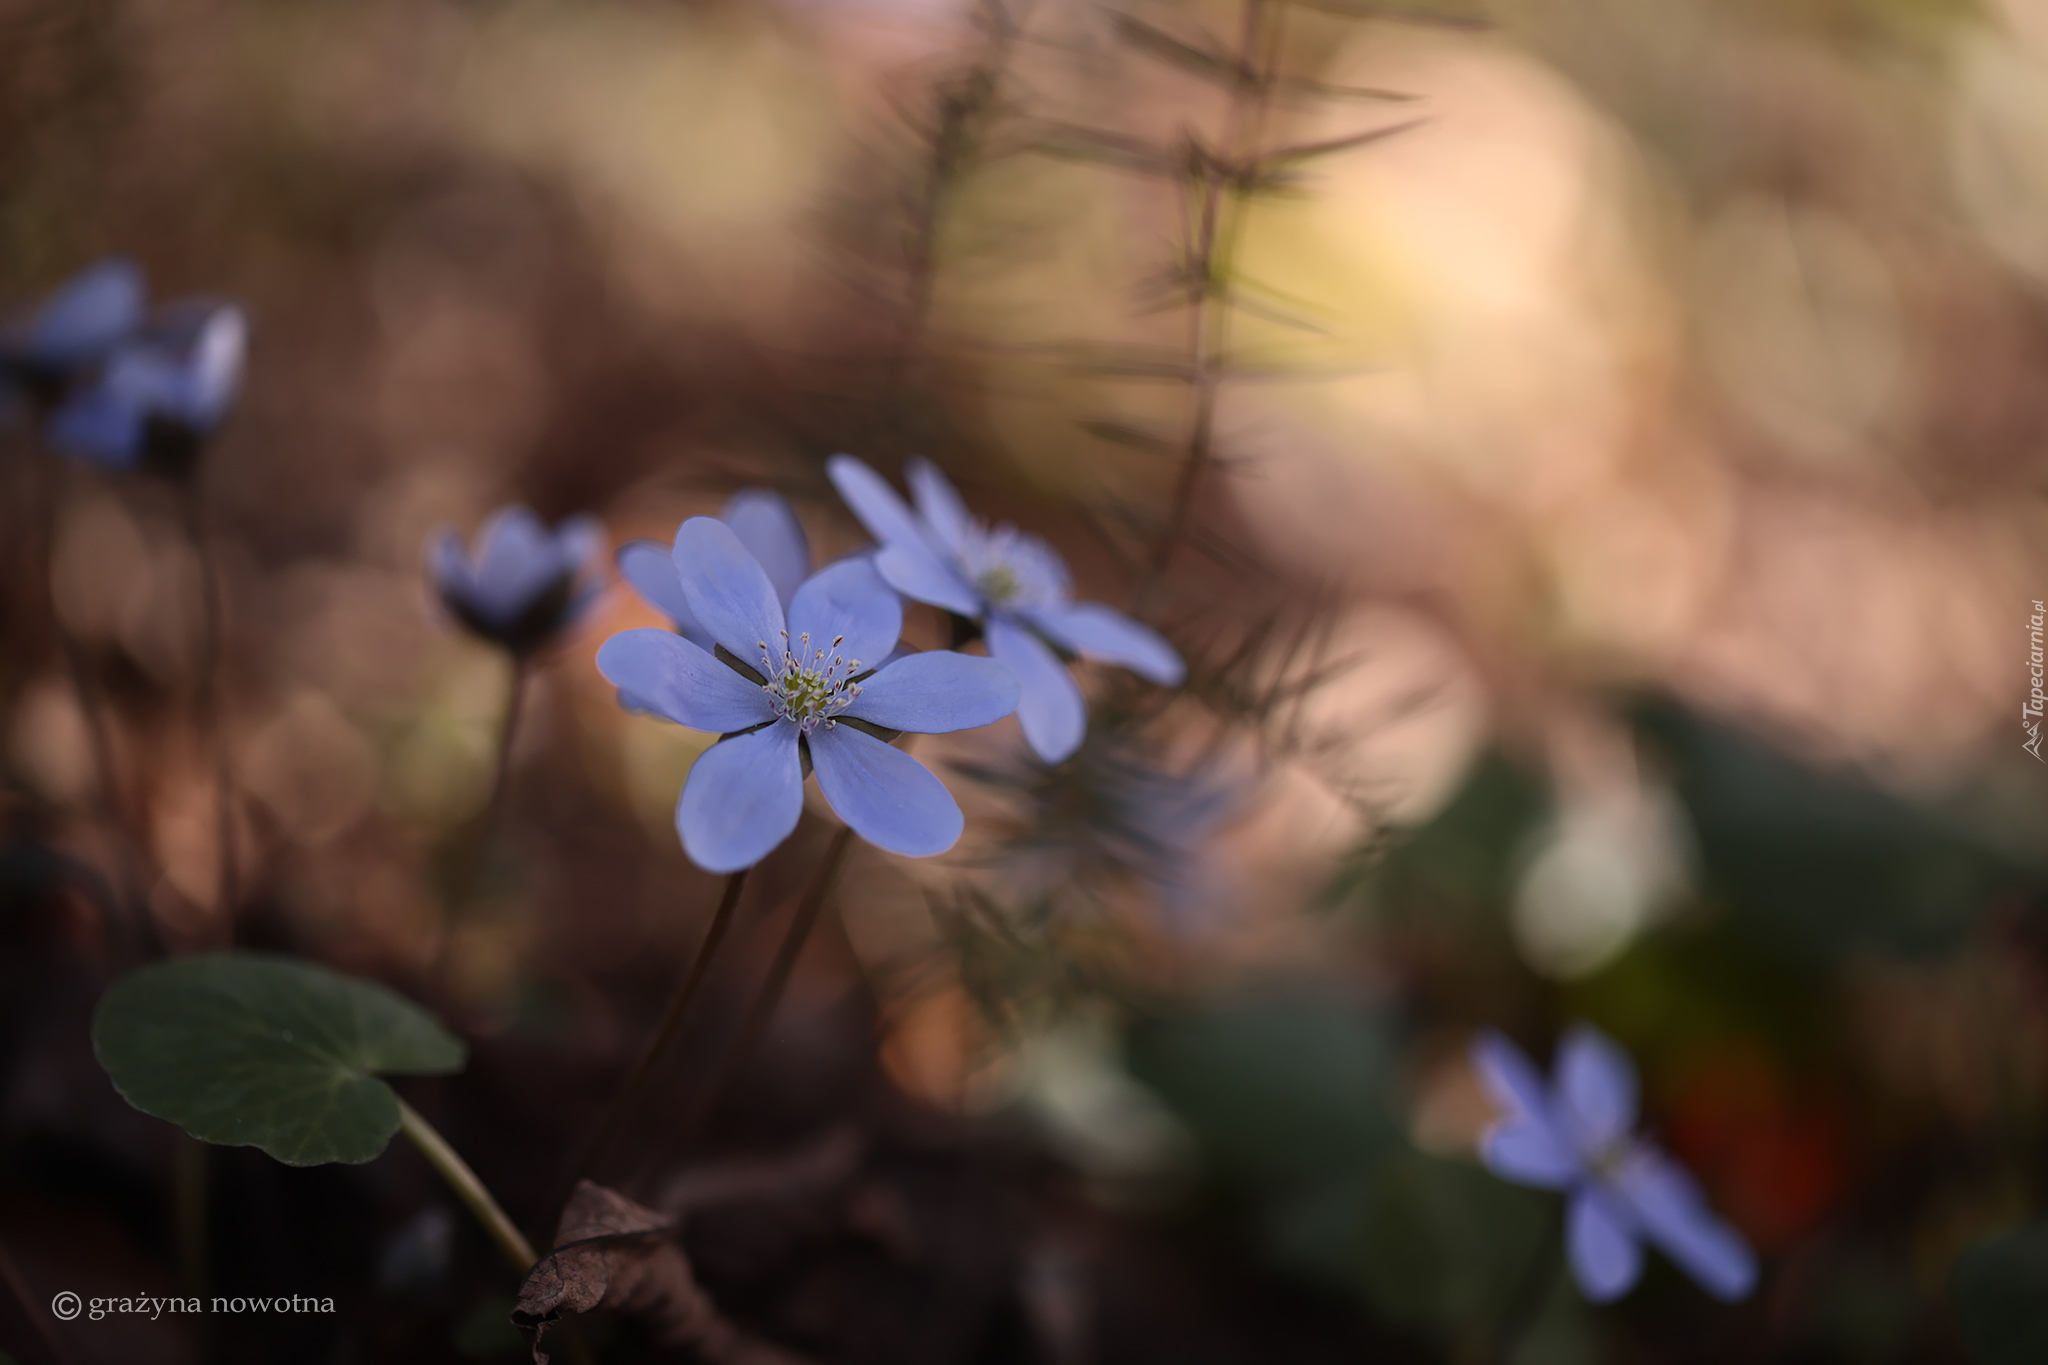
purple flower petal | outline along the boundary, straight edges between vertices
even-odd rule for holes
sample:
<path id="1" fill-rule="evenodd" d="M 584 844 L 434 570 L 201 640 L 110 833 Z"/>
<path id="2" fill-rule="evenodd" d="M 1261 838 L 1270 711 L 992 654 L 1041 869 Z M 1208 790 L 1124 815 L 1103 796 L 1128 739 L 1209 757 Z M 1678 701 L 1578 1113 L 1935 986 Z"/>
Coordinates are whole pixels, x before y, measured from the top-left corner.
<path id="1" fill-rule="evenodd" d="M 1587 1298 L 1596 1303 L 1608 1303 L 1624 1295 L 1639 1280 L 1644 1258 L 1626 1210 L 1599 1185 L 1585 1185 L 1571 1195 L 1567 1217 L 1567 1255 L 1574 1277 Z"/>
<path id="2" fill-rule="evenodd" d="M 805 581 L 791 601 L 788 619 L 790 651 L 802 651 L 801 638 L 808 633 L 812 657 L 818 649 L 869 668 L 884 658 L 895 645 L 901 633 L 903 615 L 901 601 L 866 558 L 840 560 Z M 771 641 L 771 652 L 780 656 L 781 643 Z M 808 668 L 811 656 L 798 661 Z"/>
<path id="3" fill-rule="evenodd" d="M 145 418 L 141 411 L 97 387 L 75 395 L 51 416 L 44 435 L 52 447 L 112 469 L 132 467 L 141 454 Z"/>
<path id="4" fill-rule="evenodd" d="M 1582 1151 L 1599 1151 L 1627 1137 L 1635 1127 L 1638 1107 L 1636 1072 L 1625 1052 L 1591 1025 L 1577 1024 L 1562 1039 L 1554 1065 L 1558 1093 L 1563 1110 Z"/>
<path id="5" fill-rule="evenodd" d="M 876 567 L 890 584 L 906 596 L 970 616 L 978 616 L 983 608 L 982 601 L 941 551 L 939 539 L 876 471 L 854 456 L 834 455 L 827 463 L 828 474 L 855 516 L 883 546 L 875 557 Z"/>
<path id="6" fill-rule="evenodd" d="M 1652 1147 L 1637 1147 L 1614 1177 L 1614 1186 L 1632 1209 L 1650 1239 L 1710 1293 L 1728 1302 L 1743 1299 L 1754 1289 L 1758 1271 L 1755 1256 L 1741 1235 L 1713 1214 L 1692 1178 L 1672 1160 Z"/>
<path id="7" fill-rule="evenodd" d="M 1483 1136 L 1479 1150 L 1481 1160 L 1494 1174 L 1514 1183 L 1546 1189 L 1564 1189 L 1584 1174 L 1584 1165 L 1566 1141 L 1545 1120 L 1518 1116 L 1495 1125 Z"/>
<path id="8" fill-rule="evenodd" d="M 1512 1119 L 1534 1119 L 1549 1125 L 1553 1116 L 1544 1081 L 1526 1055 L 1513 1043 L 1497 1031 L 1489 1029 L 1478 1035 L 1472 1042 L 1469 1055 L 1475 1071 L 1491 1099 Z"/>
<path id="9" fill-rule="evenodd" d="M 559 578 L 564 570 L 552 537 L 537 516 L 527 507 L 514 505 L 494 513 L 478 535 L 480 550 L 472 562 L 470 577 L 470 601 L 481 616 L 496 622 L 509 622 L 538 594 Z"/>
<path id="10" fill-rule="evenodd" d="M 1036 636 L 1003 616 L 990 616 L 985 624 L 989 652 L 1015 675 L 1022 689 L 1017 712 L 1028 743 L 1041 759 L 1052 764 L 1064 760 L 1078 748 L 1085 733 L 1087 716 L 1085 701 L 1066 666 Z"/>
<path id="11" fill-rule="evenodd" d="M 828 476 L 856 517 L 870 533 L 885 546 L 901 543 L 912 543 L 931 548 L 926 542 L 926 534 L 911 509 L 881 475 L 863 461 L 848 454 L 836 454 L 827 461 Z"/>
<path id="12" fill-rule="evenodd" d="M 889 665 L 861 685 L 862 693 L 845 714 L 891 729 L 920 733 L 944 733 L 992 723 L 1015 712 L 1022 689 L 1009 669 L 996 660 L 946 651 L 934 651 L 911 655 Z"/>
<path id="13" fill-rule="evenodd" d="M 607 541 L 607 534 L 602 520 L 593 514 L 581 513 L 572 516 L 559 523 L 554 532 L 558 554 L 564 566 L 585 573 L 600 574 Z"/>
<path id="14" fill-rule="evenodd" d="M 444 594 L 468 600 L 472 584 L 468 565 L 460 538 L 453 529 L 442 527 L 430 536 L 428 546 L 428 571 L 436 589 Z"/>
<path id="15" fill-rule="evenodd" d="M 975 527 L 975 521 L 950 482 L 936 466 L 920 456 L 906 462 L 905 477 L 910 487 L 917 511 L 942 545 L 957 556 Z"/>
<path id="16" fill-rule="evenodd" d="M 617 564 L 621 574 L 645 600 L 673 622 L 678 633 L 708 652 L 714 647 L 711 637 L 696 620 L 688 606 L 669 546 L 653 540 L 643 539 L 631 542 L 618 551 Z"/>
<path id="17" fill-rule="evenodd" d="M 597 667 L 604 677 L 632 699 L 636 706 L 691 728 L 719 734 L 754 726 L 775 716 L 766 692 L 701 648 L 666 631 L 644 628 L 621 632 L 608 638 L 597 652 Z"/>
<path id="18" fill-rule="evenodd" d="M 678 805 L 677 824 L 686 853 L 701 867 L 713 873 L 728 873 L 753 866 L 789 836 L 801 818 L 803 777 L 797 751 L 798 727 L 780 722 L 766 728 L 718 742 L 697 759 L 688 776 Z"/>
<path id="19" fill-rule="evenodd" d="M 806 535 L 790 504 L 779 494 L 767 489 L 744 489 L 732 496 L 719 515 L 751 555 L 763 566 L 786 611 L 797 589 L 810 573 L 811 553 Z"/>
<path id="20" fill-rule="evenodd" d="M 942 854 L 956 843 L 964 827 L 963 815 L 942 782 L 912 756 L 849 726 L 839 725 L 814 731 L 808 741 L 820 788 L 836 813 L 864 839 L 891 852 L 914 857 Z"/>
<path id="21" fill-rule="evenodd" d="M 248 326 L 243 310 L 231 305 L 216 309 L 206 320 L 183 367 L 186 383 L 174 414 L 195 428 L 208 429 L 219 423 L 239 393 L 246 358 Z"/>
<path id="22" fill-rule="evenodd" d="M 144 305 L 145 287 L 141 269 L 132 261 L 122 257 L 101 261 L 75 275 L 42 306 L 22 339 L 21 351 L 34 363 L 66 368 L 90 364 L 138 326 Z"/>
<path id="23" fill-rule="evenodd" d="M 755 662 L 764 643 L 778 649 L 785 616 L 769 576 L 726 525 L 712 517 L 692 517 L 679 528 L 673 554 L 684 594 L 694 616 L 714 641 L 743 661 Z"/>
<path id="24" fill-rule="evenodd" d="M 1158 684 L 1176 687 L 1185 677 L 1185 668 L 1179 655 L 1159 633 L 1106 605 L 1092 602 L 1065 602 L 1030 608 L 1025 614 L 1053 640 L 1075 653 L 1123 666 Z"/>
<path id="25" fill-rule="evenodd" d="M 943 562 L 920 543 L 900 542 L 886 545 L 875 555 L 875 566 L 889 584 L 904 595 L 969 617 L 979 617 L 984 609 L 983 599 L 955 570 Z"/>

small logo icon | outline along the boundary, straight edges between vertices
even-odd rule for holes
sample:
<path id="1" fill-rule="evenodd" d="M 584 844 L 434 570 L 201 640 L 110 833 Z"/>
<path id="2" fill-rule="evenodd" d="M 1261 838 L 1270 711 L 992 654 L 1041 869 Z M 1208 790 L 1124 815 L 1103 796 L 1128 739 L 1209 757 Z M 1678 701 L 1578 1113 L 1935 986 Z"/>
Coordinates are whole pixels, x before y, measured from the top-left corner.
<path id="1" fill-rule="evenodd" d="M 75 1293 L 70 1291 L 62 1291 L 55 1296 L 51 1304 L 52 1311 L 58 1319 L 68 1321 L 76 1318 L 82 1310 L 81 1298 Z"/>

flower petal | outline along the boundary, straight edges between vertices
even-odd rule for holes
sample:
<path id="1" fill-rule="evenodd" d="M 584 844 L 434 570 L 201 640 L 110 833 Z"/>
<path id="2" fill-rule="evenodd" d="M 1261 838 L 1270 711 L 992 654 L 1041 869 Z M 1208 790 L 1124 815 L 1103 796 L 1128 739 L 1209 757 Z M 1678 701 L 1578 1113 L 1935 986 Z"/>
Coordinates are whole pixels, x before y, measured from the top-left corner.
<path id="1" fill-rule="evenodd" d="M 888 665 L 861 684 L 861 694 L 845 714 L 891 729 L 919 733 L 943 733 L 989 724 L 1015 712 L 1022 689 L 1010 669 L 993 659 L 940 650 L 910 655 Z"/>
<path id="2" fill-rule="evenodd" d="M 1475 1071 L 1491 1099 L 1510 1119 L 1534 1119 L 1549 1124 L 1552 1113 L 1547 1088 L 1540 1074 L 1521 1049 L 1499 1032 L 1489 1029 L 1476 1036 L 1470 1046 L 1469 1057 Z"/>
<path id="3" fill-rule="evenodd" d="M 753 488 L 739 491 L 725 504 L 720 516 L 751 555 L 763 566 L 786 611 L 794 594 L 810 572 L 811 552 L 806 535 L 789 502 L 772 490 Z"/>
<path id="4" fill-rule="evenodd" d="M 239 393 L 246 358 L 248 328 L 246 316 L 240 308 L 230 305 L 216 309 L 204 323 L 184 367 L 184 392 L 176 416 L 202 431 L 217 426 Z"/>
<path id="5" fill-rule="evenodd" d="M 891 586 L 908 597 L 971 617 L 979 617 L 986 608 L 982 598 L 953 568 L 943 562 L 920 543 L 901 542 L 886 545 L 873 557 L 877 569 Z"/>
<path id="6" fill-rule="evenodd" d="M 677 809 L 677 824 L 686 853 L 701 867 L 713 873 L 729 873 L 755 865 L 793 832 L 801 815 L 803 776 L 797 753 L 797 726 L 778 722 L 766 728 L 719 741 L 696 760 L 687 779 Z"/>
<path id="7" fill-rule="evenodd" d="M 496 623 L 510 623 L 531 601 L 559 579 L 564 571 L 554 540 L 538 517 L 525 506 L 512 505 L 495 512 L 478 534 L 479 549 L 471 570 L 471 602 L 480 615 Z"/>
<path id="8" fill-rule="evenodd" d="M 1638 1218 L 1651 1240 L 1710 1293 L 1728 1302 L 1745 1298 L 1755 1286 L 1758 1270 L 1755 1255 L 1741 1235 L 1711 1212 L 1696 1184 L 1680 1166 L 1653 1147 L 1639 1146 L 1616 1174 L 1613 1183 Z"/>
<path id="9" fill-rule="evenodd" d="M 1567 1218 L 1567 1255 L 1575 1279 L 1588 1299 L 1596 1303 L 1611 1302 L 1626 1293 L 1641 1277 L 1643 1254 L 1625 1209 L 1599 1185 L 1586 1185 L 1571 1195 Z"/>
<path id="10" fill-rule="evenodd" d="M 565 567 L 581 573 L 600 573 L 607 541 L 607 534 L 602 520 L 593 514 L 581 513 L 567 518 L 557 526 L 554 534 L 558 553 Z"/>
<path id="11" fill-rule="evenodd" d="M 765 570 L 742 545 L 729 527 L 715 518 L 699 516 L 687 519 L 677 533 L 673 554 L 684 595 L 693 615 L 713 640 L 740 659 L 751 662 L 758 658 L 762 643 L 776 643 L 785 623 L 783 609 Z"/>
<path id="12" fill-rule="evenodd" d="M 881 475 L 863 461 L 844 453 L 832 456 L 827 462 L 828 475 L 843 499 L 868 531 L 885 546 L 905 542 L 925 544 L 926 534 L 912 510 Z"/>
<path id="13" fill-rule="evenodd" d="M 43 306 L 23 337 L 22 351 L 33 363 L 67 368 L 91 363 L 139 325 L 144 304 L 145 288 L 141 269 L 128 258 L 113 258 L 96 263 L 71 278 Z"/>
<path id="14" fill-rule="evenodd" d="M 679 634 L 709 652 L 714 648 L 711 637 L 696 620 L 683 593 L 680 579 L 669 547 L 649 538 L 629 542 L 617 552 L 616 561 L 620 573 L 647 602 L 670 619 Z"/>
<path id="15" fill-rule="evenodd" d="M 1103 604 L 1092 602 L 1063 602 L 1032 608 L 1025 614 L 1050 637 L 1073 652 L 1123 666 L 1158 684 L 1176 687 L 1186 674 L 1181 657 L 1163 637 L 1147 626 Z"/>
<path id="16" fill-rule="evenodd" d="M 909 597 L 974 617 L 983 611 L 982 601 L 941 551 L 942 543 L 937 533 L 926 526 L 879 473 L 857 458 L 843 454 L 833 456 L 827 463 L 828 475 L 864 527 L 883 544 L 876 557 L 876 566 L 888 583 Z"/>
<path id="17" fill-rule="evenodd" d="M 1638 1107 L 1637 1079 L 1634 1068 L 1626 1053 L 1602 1033 L 1588 1024 L 1577 1024 L 1562 1039 L 1554 1064 L 1558 1095 L 1581 1149 L 1595 1152 L 1627 1137 L 1635 1127 Z"/>
<path id="18" fill-rule="evenodd" d="M 1547 1189 L 1564 1189 L 1583 1174 L 1583 1165 L 1569 1145 L 1547 1122 L 1536 1118 L 1513 1118 L 1497 1124 L 1483 1136 L 1478 1152 L 1484 1165 L 1496 1175 L 1513 1183 Z"/>
<path id="19" fill-rule="evenodd" d="M 613 635 L 598 649 L 597 665 L 603 676 L 631 698 L 635 705 L 683 725 L 717 734 L 746 728 L 774 718 L 774 709 L 763 689 L 713 657 L 709 652 L 667 631 L 643 627 Z"/>
<path id="20" fill-rule="evenodd" d="M 1014 674 L 1022 688 L 1017 713 L 1029 745 L 1040 758 L 1049 763 L 1061 762 L 1077 749 L 1086 731 L 1087 705 L 1067 668 L 1037 636 L 1003 616 L 991 616 L 986 623 L 986 640 L 991 654 Z"/>
<path id="21" fill-rule="evenodd" d="M 914 457 L 905 464 L 905 473 L 918 513 L 945 548 L 959 555 L 976 522 L 951 483 L 937 467 L 923 457 Z"/>
<path id="22" fill-rule="evenodd" d="M 888 851 L 912 857 L 930 856 L 951 849 L 963 830 L 964 817 L 942 782 L 912 756 L 850 726 L 840 725 L 814 730 L 807 740 L 821 790 L 838 815 L 864 839 Z"/>
<path id="23" fill-rule="evenodd" d="M 144 431 L 143 413 L 99 387 L 76 394 L 51 416 L 44 435 L 51 447 L 110 468 L 130 468 L 141 454 Z"/>
<path id="24" fill-rule="evenodd" d="M 824 649 L 830 654 L 870 667 L 888 654 L 901 634 L 903 615 L 901 601 L 868 560 L 859 558 L 838 561 L 804 582 L 789 605 L 790 650 L 799 651 L 801 638 L 808 632 L 811 650 Z"/>

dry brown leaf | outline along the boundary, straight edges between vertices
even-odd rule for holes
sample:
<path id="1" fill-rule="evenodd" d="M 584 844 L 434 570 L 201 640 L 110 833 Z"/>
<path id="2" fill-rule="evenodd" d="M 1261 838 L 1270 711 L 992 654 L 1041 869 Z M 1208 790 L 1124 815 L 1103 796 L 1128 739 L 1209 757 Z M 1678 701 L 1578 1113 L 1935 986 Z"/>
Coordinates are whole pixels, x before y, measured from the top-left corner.
<path id="1" fill-rule="evenodd" d="M 547 1328 L 562 1312 L 583 1313 L 602 1306 L 641 1317 L 662 1344 L 692 1347 L 712 1365 L 803 1365 L 802 1358 L 750 1336 L 723 1316 L 692 1275 L 687 1258 L 674 1238 L 680 1220 L 670 1219 L 589 1180 L 580 1181 L 565 1211 L 551 1252 L 534 1266 L 521 1286 L 512 1322 L 532 1332 L 535 1365 L 546 1365 L 549 1356 L 540 1349 Z"/>

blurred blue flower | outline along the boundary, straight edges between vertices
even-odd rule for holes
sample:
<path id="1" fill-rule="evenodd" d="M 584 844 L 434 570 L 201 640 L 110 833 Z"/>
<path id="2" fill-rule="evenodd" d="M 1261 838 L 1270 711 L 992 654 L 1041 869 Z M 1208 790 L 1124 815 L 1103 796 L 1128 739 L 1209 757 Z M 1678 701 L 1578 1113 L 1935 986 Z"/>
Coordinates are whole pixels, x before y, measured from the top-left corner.
<path id="1" fill-rule="evenodd" d="M 495 511 L 476 538 L 474 555 L 467 555 L 453 530 L 440 529 L 428 541 L 428 573 L 434 587 L 449 611 L 471 631 L 522 658 L 549 644 L 586 612 L 602 589 L 605 536 L 601 523 L 589 514 L 570 517 L 551 533 L 532 511 L 517 504 Z"/>
<path id="2" fill-rule="evenodd" d="M 803 529 L 789 503 L 777 492 L 753 487 L 736 493 L 725 505 L 718 517 L 766 572 L 786 612 L 794 594 L 811 570 L 811 551 Z M 633 540 L 618 551 L 617 562 L 621 574 L 648 603 L 670 618 L 679 634 L 707 652 L 715 647 L 711 636 L 693 615 L 683 591 L 672 547 L 650 539 Z"/>
<path id="3" fill-rule="evenodd" d="M 942 782 L 913 758 L 890 745 L 876 730 L 939 733 L 992 723 L 1016 710 L 1019 684 L 995 661 L 942 651 L 913 654 L 873 669 L 862 660 L 884 659 L 896 643 L 902 622 L 902 603 L 865 556 L 838 561 L 796 587 L 785 610 L 769 573 L 723 520 L 698 516 L 683 523 L 672 551 L 683 605 L 713 643 L 710 651 L 666 630 L 638 629 L 612 636 L 598 652 L 598 667 L 630 703 L 688 727 L 722 734 L 691 768 L 676 813 L 683 845 L 695 863 L 715 873 L 749 868 L 790 835 L 801 814 L 805 762 L 814 768 L 825 799 L 856 833 L 885 850 L 926 857 L 950 849 L 964 828 L 961 812 Z"/>
<path id="4" fill-rule="evenodd" d="M 990 653 L 1013 671 L 1023 687 L 1018 715 L 1030 747 L 1046 762 L 1059 762 L 1076 751 L 1086 730 L 1087 707 L 1077 684 L 1053 648 L 1123 666 L 1156 683 L 1176 686 L 1185 675 L 1178 652 L 1153 630 L 1103 604 L 1070 600 L 1071 580 L 1062 558 L 1043 540 L 1004 524 L 991 529 L 971 516 L 948 480 L 926 460 L 912 459 L 905 468 L 917 509 L 908 507 L 889 484 L 866 463 L 843 453 L 827 462 L 830 477 L 859 520 L 882 545 L 874 563 L 884 579 L 905 595 L 981 622 Z"/>
<path id="5" fill-rule="evenodd" d="M 10 402 L 14 393 L 26 393 L 45 405 L 54 405 L 75 381 L 101 364 L 115 347 L 129 337 L 141 322 L 146 295 L 141 269 L 127 258 L 109 258 L 80 271 L 35 309 L 0 328 L 0 406 Z"/>
<path id="6" fill-rule="evenodd" d="M 1569 1031 L 1558 1048 L 1554 1088 L 1548 1087 L 1526 1055 L 1498 1032 L 1488 1031 L 1473 1042 L 1472 1059 L 1480 1080 L 1506 1115 L 1483 1136 L 1479 1153 L 1489 1170 L 1514 1183 L 1568 1192 L 1566 1235 L 1568 1259 L 1577 1283 L 1590 1301 L 1609 1302 L 1626 1293 L 1639 1279 L 1643 1265 L 1642 1240 L 1653 1242 L 1714 1296 L 1733 1302 L 1749 1295 L 1757 1278 L 1756 1258 L 1742 1236 L 1712 1213 L 1691 1176 L 1651 1143 L 1633 1135 L 1638 1107 L 1636 1071 L 1619 1047 L 1591 1026 L 1582 1024 Z"/>
<path id="7" fill-rule="evenodd" d="M 46 434 L 51 446 L 105 467 L 122 470 L 140 468 L 181 476 L 193 469 L 202 447 L 226 416 L 239 392 L 247 347 L 247 321 L 240 307 L 216 301 L 195 300 L 169 307 L 154 324 L 112 349 L 95 379 L 75 391 L 51 416 Z"/>

